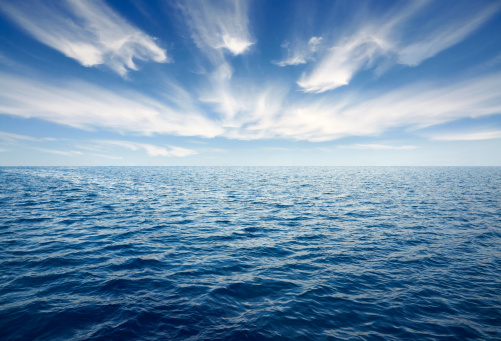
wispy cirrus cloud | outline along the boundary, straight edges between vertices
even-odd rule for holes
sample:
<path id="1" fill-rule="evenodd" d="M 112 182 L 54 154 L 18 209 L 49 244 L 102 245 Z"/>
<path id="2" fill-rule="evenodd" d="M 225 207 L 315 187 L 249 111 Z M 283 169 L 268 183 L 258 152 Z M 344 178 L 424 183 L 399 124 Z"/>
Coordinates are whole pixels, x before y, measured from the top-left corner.
<path id="1" fill-rule="evenodd" d="M 30 141 L 39 141 L 39 139 L 29 136 L 11 133 L 5 132 L 1 132 L 0 130 L 0 140 L 6 142 L 14 142 L 19 140 Z"/>
<path id="2" fill-rule="evenodd" d="M 260 136 L 265 132 L 260 127 L 269 125 L 273 119 L 283 111 L 284 105 L 289 87 L 278 82 L 266 84 L 262 84 L 234 81 L 233 84 L 225 83 L 221 83 L 215 87 L 209 86 L 199 100 L 212 106 L 213 111 L 218 114 L 220 124 L 225 130 L 224 135 L 231 138 L 235 137 L 247 139 L 240 134 L 243 128 L 257 137 Z"/>
<path id="3" fill-rule="evenodd" d="M 200 95 L 199 100 L 215 108 L 215 114 L 219 116 L 221 126 L 226 127 L 240 125 L 234 120 L 242 113 L 247 111 L 247 102 L 241 97 L 236 94 L 238 85 L 232 80 L 233 69 L 228 59 L 228 52 L 234 56 L 244 54 L 254 43 L 249 30 L 248 5 L 247 0 L 228 0 L 214 1 L 190 0 L 188 1 L 178 1 L 177 6 L 181 12 L 194 42 L 211 64 L 212 69 L 207 76 L 207 82 L 198 91 Z"/>
<path id="4" fill-rule="evenodd" d="M 95 142 L 101 145 L 116 146 L 128 149 L 134 151 L 140 150 L 144 150 L 150 156 L 180 157 L 183 157 L 196 154 L 198 153 L 195 150 L 174 146 L 165 147 L 149 144 L 118 140 L 99 140 Z"/>
<path id="5" fill-rule="evenodd" d="M 268 151 L 295 151 L 297 150 L 293 148 L 283 147 L 264 147 L 261 149 Z"/>
<path id="6" fill-rule="evenodd" d="M 130 70 L 137 70 L 134 59 L 146 61 L 165 62 L 169 61 L 166 51 L 160 47 L 155 39 L 130 24 L 101 0 L 66 0 L 55 2 L 50 2 L 37 0 L 28 2 L 12 1 L 5 1 L 1 3 L 0 9 L 4 12 L 16 23 L 37 40 L 59 51 L 68 57 L 76 60 L 84 66 L 88 67 L 100 65 L 105 65 L 114 71 L 123 76 Z"/>
<path id="7" fill-rule="evenodd" d="M 39 148 L 35 148 L 36 150 L 47 153 L 55 154 L 59 155 L 68 156 L 82 155 L 83 153 L 79 151 L 75 151 L 71 150 L 72 151 L 67 151 L 51 149 Z"/>
<path id="8" fill-rule="evenodd" d="M 398 63 L 410 66 L 417 66 L 425 60 L 434 56 L 440 52 L 462 41 L 484 24 L 495 14 L 501 9 L 501 3 L 493 2 L 484 7 L 474 8 L 471 12 L 462 14 L 457 17 L 451 17 L 455 13 L 449 9 L 443 11 L 438 15 L 429 20 L 419 33 L 419 35 L 408 44 L 400 44 L 396 51 L 398 58 Z"/>
<path id="9" fill-rule="evenodd" d="M 200 152 L 209 153 L 227 153 L 228 151 L 228 150 L 220 148 L 219 148 L 205 147 L 207 148 L 203 148 L 199 149 Z"/>
<path id="10" fill-rule="evenodd" d="M 254 44 L 249 31 L 249 22 L 247 14 L 247 2 L 244 0 L 226 0 L 214 1 L 188 0 L 179 2 L 178 5 L 182 12 L 189 27 L 192 38 L 198 47 L 210 54 L 214 51 L 226 50 L 235 55 L 243 54 Z"/>
<path id="11" fill-rule="evenodd" d="M 487 130 L 485 131 L 471 132 L 449 133 L 442 134 L 431 137 L 431 140 L 446 141 L 475 141 L 480 140 L 501 139 L 501 130 Z"/>
<path id="12" fill-rule="evenodd" d="M 323 39 L 322 37 L 316 37 L 314 36 L 309 39 L 307 43 L 301 42 L 297 42 L 293 43 L 286 41 L 280 45 L 286 50 L 286 56 L 283 60 L 279 61 L 272 61 L 272 63 L 277 65 L 283 67 L 290 65 L 295 65 L 306 64 L 307 62 L 312 60 L 315 54 L 319 49 Z"/>
<path id="13" fill-rule="evenodd" d="M 435 15 L 420 26 L 420 30 L 412 34 L 406 33 L 406 25 L 410 22 L 415 22 L 422 10 L 434 4 L 428 1 L 414 1 L 408 3 L 399 10 L 390 12 L 386 15 L 360 18 L 355 28 L 340 35 L 330 43 L 330 48 L 323 51 L 323 55 L 310 71 L 304 73 L 297 83 L 305 92 L 320 93 L 340 87 L 348 84 L 356 73 L 364 69 L 374 67 L 380 72 L 392 64 L 398 63 L 409 66 L 417 66 L 425 60 L 462 41 L 490 19 L 501 7 L 500 2 L 495 2 L 481 6 L 467 6 L 472 3 L 465 2 L 454 5 L 459 14 L 444 7 L 438 8 Z"/>
<path id="14" fill-rule="evenodd" d="M 118 156 L 117 156 L 102 154 L 92 153 L 90 155 L 99 157 L 112 160 L 122 160 L 123 158 L 124 157 Z"/>
<path id="15" fill-rule="evenodd" d="M 501 98 L 498 90 L 501 86 L 501 73 L 465 79 L 449 85 L 439 84 L 430 82 L 411 85 L 382 93 L 374 93 L 370 95 L 353 92 L 334 97 L 325 95 L 313 99 L 308 98 L 290 103 L 277 101 L 277 108 L 271 113 L 232 130 L 227 128 L 225 136 L 242 139 L 275 138 L 315 141 L 325 141 L 354 136 L 377 136 L 390 129 L 420 129 L 464 118 L 473 118 L 501 113 Z M 277 100 L 275 95 L 272 99 Z"/>
<path id="16" fill-rule="evenodd" d="M 370 150 L 410 150 L 415 149 L 418 147 L 411 145 L 400 145 L 376 144 L 354 144 L 352 145 L 344 145 L 338 146 L 338 148 L 345 149 L 349 149 Z"/>
<path id="17" fill-rule="evenodd" d="M 10 58 L 8 57 L 0 51 L 0 65 L 3 65 L 1 64 L 8 66 L 15 66 L 17 63 Z"/>
<path id="18" fill-rule="evenodd" d="M 157 100 L 134 91 L 124 90 L 112 90 L 82 82 L 63 82 L 53 85 L 7 74 L 0 74 L 0 113 L 27 118 L 36 118 L 82 129 L 92 129 L 97 127 L 110 129 L 120 132 L 129 132 L 147 135 L 158 133 L 191 136 L 213 137 L 222 133 L 222 129 L 217 122 L 212 121 L 194 109 L 190 102 L 183 107 L 180 103 L 167 103 Z"/>
<path id="19" fill-rule="evenodd" d="M 449 83 L 423 82 L 389 90 L 360 93 L 353 91 L 333 96 L 326 94 L 312 97 L 304 94 L 300 99 L 289 97 L 289 86 L 278 83 L 250 85 L 246 82 L 235 81 L 232 87 L 212 89 L 207 89 L 207 95 L 202 98 L 204 105 L 212 107 L 211 115 L 207 116 L 196 110 L 197 103 L 189 103 L 183 108 L 182 102 L 169 103 L 170 94 L 165 101 L 154 99 L 133 91 L 106 89 L 81 82 L 68 82 L 55 85 L 45 84 L 1 73 L 0 82 L 0 113 L 28 118 L 33 117 L 82 129 L 104 128 L 122 133 L 132 133 L 144 135 L 161 134 L 208 137 L 222 136 L 230 139 L 251 140 L 276 138 L 313 141 L 325 141 L 354 136 L 377 136 L 391 129 L 402 129 L 415 130 L 461 119 L 501 114 L 501 98 L 498 93 L 501 86 L 501 73 L 473 77 L 453 80 Z M 141 149 L 153 155 L 182 154 L 186 151 L 166 148 L 166 151 L 129 143 L 121 143 L 120 147 Z M 24 135 L 0 134 L 0 138 L 14 140 L 33 139 Z M 184 94 L 191 101 L 188 94 L 175 88 L 171 94 Z M 496 135 L 492 132 L 488 135 L 470 136 L 470 139 Z"/>
<path id="20" fill-rule="evenodd" d="M 361 32 L 350 38 L 346 39 L 330 49 L 321 60 L 317 63 L 309 74 L 303 74 L 297 84 L 306 92 L 310 92 L 319 93 L 334 89 L 343 85 L 347 85 L 355 73 L 361 69 L 371 64 L 374 60 L 382 55 L 387 42 L 367 33 Z"/>

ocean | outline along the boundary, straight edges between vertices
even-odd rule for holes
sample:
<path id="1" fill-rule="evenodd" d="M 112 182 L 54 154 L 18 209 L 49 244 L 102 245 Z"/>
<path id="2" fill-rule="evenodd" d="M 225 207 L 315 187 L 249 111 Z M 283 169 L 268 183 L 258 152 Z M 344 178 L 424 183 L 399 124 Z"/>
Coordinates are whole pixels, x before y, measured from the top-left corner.
<path id="1" fill-rule="evenodd" d="M 0 340 L 501 340 L 501 167 L 0 167 Z"/>

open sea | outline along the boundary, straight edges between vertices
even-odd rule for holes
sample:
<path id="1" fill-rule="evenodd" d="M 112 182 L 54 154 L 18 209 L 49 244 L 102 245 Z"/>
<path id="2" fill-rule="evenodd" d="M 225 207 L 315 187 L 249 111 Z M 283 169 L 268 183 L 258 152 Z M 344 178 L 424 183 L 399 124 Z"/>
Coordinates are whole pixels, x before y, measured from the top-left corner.
<path id="1" fill-rule="evenodd" d="M 413 340 L 501 340 L 501 167 L 124 167 L 1 167 L 0 172 L 0 340 Z"/>

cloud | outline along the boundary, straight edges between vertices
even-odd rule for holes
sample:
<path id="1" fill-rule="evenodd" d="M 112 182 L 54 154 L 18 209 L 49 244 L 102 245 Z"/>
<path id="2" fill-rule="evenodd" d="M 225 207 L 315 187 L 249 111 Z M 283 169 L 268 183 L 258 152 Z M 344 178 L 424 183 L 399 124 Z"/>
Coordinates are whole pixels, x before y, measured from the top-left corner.
<path id="1" fill-rule="evenodd" d="M 304 73 L 300 78 L 297 83 L 305 92 L 320 93 L 340 87 L 348 84 L 356 73 L 362 70 L 375 67 L 377 72 L 381 72 L 390 65 L 397 63 L 409 66 L 417 66 L 425 60 L 460 42 L 470 35 L 494 15 L 501 7 L 501 3 L 493 3 L 482 8 L 478 6 L 468 7 L 468 2 L 455 4 L 454 10 L 444 7 L 440 9 L 431 9 L 435 14 L 427 19 L 425 24 L 417 23 L 420 13 L 434 3 L 426 1 L 414 1 L 399 9 L 385 15 L 371 16 L 354 20 L 357 24 L 355 28 L 341 34 L 330 43 L 330 48 L 324 51 L 322 56 L 309 72 Z M 415 34 L 409 34 L 406 30 L 406 26 L 410 21 L 421 28 Z"/>
<path id="2" fill-rule="evenodd" d="M 18 64 L 15 62 L 10 58 L 6 56 L 0 51 L 0 65 L 2 65 L 2 64 L 10 67 L 15 66 Z"/>
<path id="3" fill-rule="evenodd" d="M 410 150 L 418 148 L 416 146 L 408 145 L 397 146 L 381 144 L 355 144 L 353 145 L 346 145 L 338 146 L 338 148 L 345 149 L 352 149 L 371 150 Z"/>
<path id="4" fill-rule="evenodd" d="M 0 132 L 0 140 L 2 140 L 5 142 L 14 142 L 18 140 L 33 141 L 38 141 L 40 140 L 29 136 L 16 134 L 12 133 L 4 132 Z"/>
<path id="5" fill-rule="evenodd" d="M 119 160 L 123 159 L 122 157 L 118 156 L 113 156 L 102 154 L 94 154 L 96 153 L 92 154 L 91 155 L 104 158 L 109 159 L 115 160 Z"/>
<path id="6" fill-rule="evenodd" d="M 294 46 L 291 46 L 291 43 L 287 41 L 281 44 L 282 48 L 286 49 L 287 53 L 287 57 L 283 60 L 279 61 L 272 61 L 272 63 L 277 65 L 283 67 L 290 65 L 295 65 L 306 64 L 308 61 L 313 60 L 314 55 L 318 49 L 323 39 L 322 37 L 317 37 L 313 36 L 306 44 L 299 42 L 294 44 Z"/>
<path id="7" fill-rule="evenodd" d="M 24 2 L 4 1 L 0 7 L 10 18 L 35 38 L 41 42 L 59 51 L 68 57 L 76 60 L 84 66 L 88 67 L 100 65 L 105 65 L 114 71 L 123 76 L 130 70 L 137 70 L 134 59 L 146 61 L 165 62 L 169 61 L 165 50 L 159 47 L 155 39 L 130 24 L 109 7 L 102 0 L 68 0 L 53 2 L 34 0 L 36 1 Z"/>
<path id="8" fill-rule="evenodd" d="M 248 7 L 248 2 L 244 0 L 222 0 L 216 1 L 206 0 L 177 1 L 177 7 L 180 11 L 188 27 L 192 39 L 212 66 L 208 68 L 206 82 L 198 88 L 199 100 L 202 104 L 210 106 L 213 110 L 218 122 L 223 129 L 238 127 L 242 124 L 241 117 L 250 111 L 246 96 L 240 96 L 241 90 L 245 91 L 247 89 L 237 89 L 242 84 L 232 81 L 233 69 L 228 59 L 228 54 L 235 56 L 246 53 L 254 43 L 249 30 Z"/>
<path id="9" fill-rule="evenodd" d="M 121 132 L 129 132 L 147 135 L 158 133 L 191 136 L 213 137 L 222 133 L 222 129 L 217 122 L 210 120 L 194 109 L 189 102 L 183 107 L 179 103 L 170 105 L 133 91 L 126 90 L 114 91 L 83 82 L 67 82 L 53 85 L 6 74 L 0 74 L 0 112 L 19 117 L 41 119 L 81 129 L 91 129 L 97 127 L 110 129 Z"/>
<path id="10" fill-rule="evenodd" d="M 375 58 L 380 57 L 384 48 L 387 43 L 377 37 L 365 32 L 362 32 L 342 42 L 337 46 L 332 47 L 320 61 L 315 66 L 313 70 L 310 74 L 303 74 L 297 84 L 306 92 L 310 92 L 319 93 L 334 89 L 343 85 L 347 85 L 355 73 L 359 70 L 371 64 Z"/>
<path id="11" fill-rule="evenodd" d="M 276 104 L 275 108 L 261 116 L 257 115 L 254 121 L 242 124 L 237 128 L 226 130 L 225 136 L 232 138 L 247 139 L 282 138 L 318 142 L 338 139 L 353 136 L 377 136 L 390 129 L 402 128 L 415 130 L 464 118 L 472 118 L 501 113 L 501 98 L 498 93 L 501 86 L 501 73 L 466 79 L 447 85 L 428 82 L 426 83 L 414 84 L 383 93 L 365 93 L 349 92 L 336 96 L 308 97 L 303 100 L 287 103 L 271 92 L 265 103 Z"/>
<path id="12" fill-rule="evenodd" d="M 235 80 L 231 86 L 225 82 L 218 87 L 208 86 L 201 98 L 206 106 L 211 106 L 210 117 L 198 112 L 196 103 L 188 103 L 183 107 L 184 100 L 169 104 L 169 98 L 178 94 L 188 102 L 195 101 L 181 88 L 175 88 L 162 101 L 128 90 L 110 90 L 80 82 L 68 82 L 57 84 L 45 84 L 6 74 L 0 74 L 0 113 L 28 118 L 32 117 L 83 129 L 103 128 L 125 133 L 131 133 L 144 135 L 161 134 L 208 137 L 222 136 L 231 139 L 250 140 L 279 138 L 296 140 L 325 141 L 354 136 L 377 136 L 391 129 L 415 130 L 464 118 L 472 118 L 501 113 L 501 98 L 498 93 L 501 86 L 501 72 L 456 80 L 447 79 L 447 84 L 434 82 L 418 83 L 388 91 L 366 92 L 347 91 L 339 94 L 289 96 L 289 87 L 279 82 L 263 84 Z M 141 149 L 153 155 L 177 154 L 182 155 L 186 151 L 170 148 L 157 149 L 128 143 L 127 147 L 122 143 L 121 147 Z M 3 132 L 3 139 L 22 139 L 23 135 L 15 136 Z"/>
<path id="13" fill-rule="evenodd" d="M 447 134 L 431 137 L 431 140 L 448 141 L 471 141 L 480 140 L 501 139 L 501 130 L 496 130 L 494 131 L 483 131 L 477 132 L 461 133 Z"/>
<path id="14" fill-rule="evenodd" d="M 247 14 L 247 0 L 223 0 L 217 1 L 189 0 L 187 1 L 178 1 L 177 6 L 181 12 L 190 32 L 192 38 L 197 46 L 208 59 L 212 66 L 212 70 L 207 73 L 207 81 L 199 90 L 199 99 L 202 103 L 210 105 L 216 112 L 220 119 L 219 123 L 225 128 L 239 123 L 234 122 L 235 117 L 246 110 L 247 104 L 240 101 L 234 90 L 235 85 L 232 81 L 233 69 L 228 59 L 228 52 L 233 56 L 244 54 L 254 44 L 249 31 L 249 20 Z"/>
<path id="15" fill-rule="evenodd" d="M 434 56 L 440 52 L 462 41 L 481 26 L 497 12 L 500 8 L 500 4 L 494 2 L 490 5 L 458 18 L 449 18 L 447 14 L 435 17 L 426 24 L 432 27 L 425 31 L 418 40 L 401 48 L 397 51 L 398 57 L 398 63 L 413 66 L 417 66 L 423 61 Z"/>
<path id="16" fill-rule="evenodd" d="M 494 57 L 489 60 L 482 65 L 485 67 L 489 67 L 487 68 L 493 67 L 499 64 L 501 64 L 501 52 Z"/>
<path id="17" fill-rule="evenodd" d="M 56 154 L 60 155 L 69 156 L 82 155 L 83 153 L 79 151 L 65 151 L 49 149 L 37 148 L 35 148 L 36 150 L 48 153 Z"/>
<path id="18" fill-rule="evenodd" d="M 283 151 L 287 152 L 291 151 L 295 151 L 297 150 L 293 148 L 281 147 L 264 147 L 261 149 L 268 151 Z"/>
<path id="19" fill-rule="evenodd" d="M 263 134 L 262 127 L 270 124 L 269 120 L 274 119 L 283 109 L 284 103 L 289 87 L 278 82 L 267 84 L 234 81 L 231 85 L 225 82 L 217 83 L 210 85 L 205 91 L 200 100 L 212 106 L 213 111 L 219 116 L 219 122 L 225 130 L 224 136 L 231 138 L 238 138 L 247 139 L 245 135 L 251 135 L 257 138 Z"/>
<path id="20" fill-rule="evenodd" d="M 184 15 L 192 37 L 197 46 L 202 50 L 226 50 L 235 55 L 239 55 L 245 53 L 254 43 L 251 38 L 248 27 L 249 23 L 247 15 L 247 2 L 242 0 L 222 0 L 218 1 L 188 0 L 179 2 L 179 7 Z"/>
<path id="21" fill-rule="evenodd" d="M 146 151 L 147 154 L 151 156 L 181 157 L 197 154 L 197 152 L 191 149 L 184 148 L 175 146 L 169 146 L 169 148 L 162 147 L 150 144 L 139 143 L 127 141 L 115 140 L 100 140 L 96 143 L 103 145 L 108 145 L 122 147 L 133 151 L 142 150 Z"/>
<path id="22" fill-rule="evenodd" d="M 205 148 L 200 149 L 201 152 L 212 153 L 227 153 L 228 151 L 229 150 L 218 148 L 207 147 Z"/>

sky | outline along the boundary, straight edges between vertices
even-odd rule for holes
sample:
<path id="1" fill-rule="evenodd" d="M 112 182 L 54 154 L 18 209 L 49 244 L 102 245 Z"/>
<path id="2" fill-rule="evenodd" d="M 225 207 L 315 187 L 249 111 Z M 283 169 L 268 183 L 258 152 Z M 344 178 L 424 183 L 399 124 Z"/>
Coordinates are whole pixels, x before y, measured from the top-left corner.
<path id="1" fill-rule="evenodd" d="M 257 0 L 253 1 L 87 0 L 0 0 L 0 166 L 198 166 L 501 166 L 501 1 L 489 0 L 349 1 Z"/>

